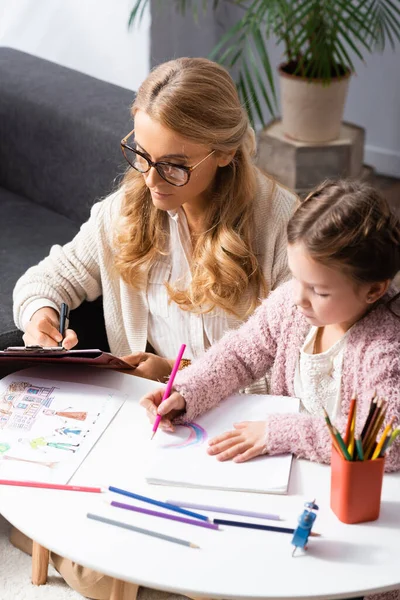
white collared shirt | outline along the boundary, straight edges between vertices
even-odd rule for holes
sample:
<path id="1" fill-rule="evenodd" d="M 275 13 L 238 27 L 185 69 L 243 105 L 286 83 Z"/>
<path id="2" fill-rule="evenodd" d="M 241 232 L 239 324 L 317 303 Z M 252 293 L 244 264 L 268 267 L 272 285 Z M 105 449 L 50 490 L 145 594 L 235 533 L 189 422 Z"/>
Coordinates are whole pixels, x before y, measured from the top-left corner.
<path id="1" fill-rule="evenodd" d="M 313 353 L 318 328 L 312 326 L 300 351 L 295 373 L 294 384 L 295 396 L 301 399 L 301 411 L 322 416 L 322 408 L 326 409 L 331 420 L 335 423 L 340 415 L 340 397 L 342 368 L 343 360 L 347 339 L 350 329 L 332 346 L 327 350 L 318 354 Z"/>
<path id="2" fill-rule="evenodd" d="M 217 306 L 211 313 L 199 314 L 181 309 L 178 304 L 169 301 L 165 282 L 183 289 L 187 288 L 191 280 L 190 266 L 192 255 L 192 243 L 189 228 L 184 210 L 180 208 L 168 212 L 170 233 L 170 253 L 167 261 L 159 261 L 151 270 L 147 287 L 147 298 L 149 310 L 148 325 L 148 340 L 157 355 L 171 357 L 176 356 L 182 343 L 186 343 L 185 357 L 194 360 L 202 356 L 207 348 L 215 342 L 219 340 L 226 331 L 239 326 L 242 322 L 233 316 L 228 315 Z"/>

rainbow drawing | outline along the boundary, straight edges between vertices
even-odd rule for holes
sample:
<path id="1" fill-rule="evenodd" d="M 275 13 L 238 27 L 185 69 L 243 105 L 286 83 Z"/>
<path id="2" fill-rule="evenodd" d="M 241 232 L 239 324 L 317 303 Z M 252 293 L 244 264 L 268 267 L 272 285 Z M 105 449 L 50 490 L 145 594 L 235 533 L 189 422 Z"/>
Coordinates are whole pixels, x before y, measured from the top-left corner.
<path id="1" fill-rule="evenodd" d="M 189 436 L 185 439 L 177 443 L 167 444 L 163 445 L 164 448 L 177 449 L 185 448 L 193 445 L 202 444 L 206 441 L 207 437 L 207 433 L 204 428 L 199 425 L 195 423 L 189 423 L 181 425 L 189 430 Z"/>

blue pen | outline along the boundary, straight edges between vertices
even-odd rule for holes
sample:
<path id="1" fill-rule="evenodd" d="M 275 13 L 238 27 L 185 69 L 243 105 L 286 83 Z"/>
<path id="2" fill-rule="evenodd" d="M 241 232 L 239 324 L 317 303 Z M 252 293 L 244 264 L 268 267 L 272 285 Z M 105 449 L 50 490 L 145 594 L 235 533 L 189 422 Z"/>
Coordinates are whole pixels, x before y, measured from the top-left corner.
<path id="1" fill-rule="evenodd" d="M 109 491 L 133 498 L 137 500 L 158 506 L 180 513 L 198 519 L 205 521 L 209 521 L 209 518 L 205 515 L 190 511 L 180 508 L 175 505 L 160 501 L 144 496 L 118 488 L 109 485 L 108 489 Z"/>

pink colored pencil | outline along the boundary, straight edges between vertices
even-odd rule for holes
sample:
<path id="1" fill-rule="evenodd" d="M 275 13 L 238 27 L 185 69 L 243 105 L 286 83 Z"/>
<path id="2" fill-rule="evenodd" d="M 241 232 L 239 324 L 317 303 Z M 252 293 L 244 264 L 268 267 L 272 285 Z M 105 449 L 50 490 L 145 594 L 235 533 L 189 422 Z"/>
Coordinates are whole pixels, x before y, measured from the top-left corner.
<path id="1" fill-rule="evenodd" d="M 98 487 L 92 487 L 72 485 L 62 484 L 57 484 L 44 482 L 26 481 L 6 480 L 0 479 L 0 485 L 5 485 L 23 487 L 28 487 L 50 489 L 61 490 L 78 491 L 83 492 L 102 493 L 104 490 Z"/>
<path id="2" fill-rule="evenodd" d="M 175 362 L 169 379 L 166 386 L 161 402 L 162 402 L 169 397 L 174 381 L 177 372 L 179 368 L 180 363 L 186 347 L 186 345 L 182 344 Z M 153 435 L 152 433 L 152 438 L 153 438 L 157 430 L 162 417 L 161 415 L 157 415 L 152 429 Z"/>

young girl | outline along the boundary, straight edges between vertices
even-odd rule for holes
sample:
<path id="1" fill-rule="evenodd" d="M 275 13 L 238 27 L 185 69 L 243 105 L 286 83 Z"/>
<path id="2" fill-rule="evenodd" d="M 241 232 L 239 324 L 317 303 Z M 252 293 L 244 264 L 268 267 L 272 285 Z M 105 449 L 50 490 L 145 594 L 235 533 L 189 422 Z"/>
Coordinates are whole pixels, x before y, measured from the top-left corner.
<path id="1" fill-rule="evenodd" d="M 246 422 L 235 424 L 234 429 L 211 440 L 208 452 L 223 460 L 230 459 L 241 462 L 264 453 L 275 454 L 289 452 L 310 460 L 329 462 L 332 443 L 323 416 L 323 407 L 340 430 L 344 431 L 351 399 L 356 392 L 358 401 L 357 430 L 361 430 L 374 392 L 387 401 L 386 421 L 400 417 L 400 320 L 394 311 L 399 310 L 398 296 L 390 286 L 400 266 L 400 222 L 390 211 L 386 202 L 369 185 L 341 181 L 325 183 L 311 193 L 294 214 L 288 225 L 288 257 L 293 279 L 272 293 L 240 329 L 229 333 L 197 362 L 177 376 L 172 395 L 160 405 L 162 391 L 158 390 L 140 400 L 152 421 L 157 411 L 164 416 L 161 422 L 166 430 L 172 428 L 172 421 L 193 420 L 229 395 L 248 385 L 270 369 L 270 394 L 296 396 L 302 400 L 300 414 L 272 414 L 264 422 Z M 400 469 L 400 442 L 395 442 L 387 456 L 386 469 L 392 471 Z"/>

